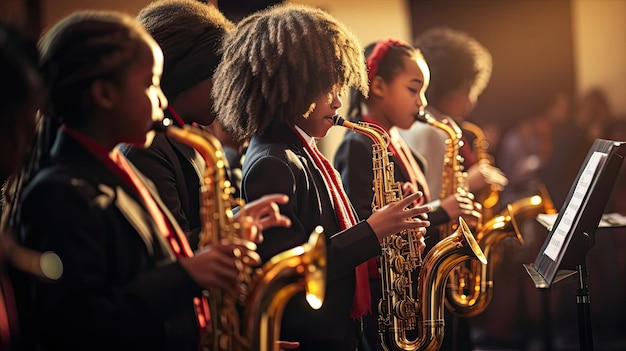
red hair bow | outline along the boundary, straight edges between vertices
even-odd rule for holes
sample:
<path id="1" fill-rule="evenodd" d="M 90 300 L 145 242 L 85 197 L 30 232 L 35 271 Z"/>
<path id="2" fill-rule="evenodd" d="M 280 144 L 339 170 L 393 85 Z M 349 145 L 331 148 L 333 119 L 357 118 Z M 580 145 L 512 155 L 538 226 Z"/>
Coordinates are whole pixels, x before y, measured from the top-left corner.
<path id="1" fill-rule="evenodd" d="M 378 65 L 385 55 L 391 46 L 399 46 L 408 45 L 408 44 L 400 40 L 392 38 L 388 38 L 382 40 L 377 43 L 369 56 L 368 56 L 366 61 L 368 69 L 368 79 L 371 80 L 376 74 L 378 70 Z"/>

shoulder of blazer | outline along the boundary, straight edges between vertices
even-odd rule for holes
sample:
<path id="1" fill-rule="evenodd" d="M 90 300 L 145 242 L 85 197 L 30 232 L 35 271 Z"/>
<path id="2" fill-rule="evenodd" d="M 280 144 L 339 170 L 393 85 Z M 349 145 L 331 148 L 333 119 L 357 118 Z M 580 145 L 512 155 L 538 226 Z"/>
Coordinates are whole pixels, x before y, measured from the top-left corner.
<path id="1" fill-rule="evenodd" d="M 80 197 L 87 203 L 93 203 L 102 208 L 109 206 L 113 201 L 115 196 L 115 192 L 112 187 L 102 184 L 96 184 L 88 181 L 84 178 L 76 175 L 71 169 L 64 165 L 57 164 L 40 170 L 24 190 L 24 196 L 35 189 L 40 186 L 48 186 L 45 184 L 51 184 L 51 186 L 62 185 L 64 184 L 72 187 Z"/>

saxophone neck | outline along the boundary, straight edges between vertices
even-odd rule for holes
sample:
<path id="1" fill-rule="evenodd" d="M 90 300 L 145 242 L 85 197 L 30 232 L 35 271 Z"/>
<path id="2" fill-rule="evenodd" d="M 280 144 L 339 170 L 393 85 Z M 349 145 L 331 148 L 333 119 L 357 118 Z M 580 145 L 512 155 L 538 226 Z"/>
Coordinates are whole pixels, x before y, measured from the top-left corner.
<path id="1" fill-rule="evenodd" d="M 334 125 L 341 126 L 350 129 L 354 131 L 365 135 L 369 137 L 376 144 L 381 146 L 381 148 L 385 149 L 389 146 L 390 138 L 389 133 L 382 127 L 376 124 L 363 122 L 356 123 L 345 120 L 344 118 L 336 114 L 333 118 Z"/>

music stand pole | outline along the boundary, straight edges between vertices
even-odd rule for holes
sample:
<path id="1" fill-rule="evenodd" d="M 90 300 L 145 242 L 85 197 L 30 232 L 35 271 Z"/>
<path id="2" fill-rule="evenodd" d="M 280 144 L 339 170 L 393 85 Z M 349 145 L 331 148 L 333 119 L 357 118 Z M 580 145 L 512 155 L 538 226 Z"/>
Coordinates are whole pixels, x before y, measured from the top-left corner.
<path id="1" fill-rule="evenodd" d="M 581 351 L 593 351 L 593 343 L 591 322 L 590 301 L 590 294 L 586 283 L 587 271 L 586 263 L 584 262 L 577 266 L 579 281 L 579 286 L 577 290 L 577 298 L 576 296 L 577 304 L 578 324 L 579 330 L 579 343 Z"/>

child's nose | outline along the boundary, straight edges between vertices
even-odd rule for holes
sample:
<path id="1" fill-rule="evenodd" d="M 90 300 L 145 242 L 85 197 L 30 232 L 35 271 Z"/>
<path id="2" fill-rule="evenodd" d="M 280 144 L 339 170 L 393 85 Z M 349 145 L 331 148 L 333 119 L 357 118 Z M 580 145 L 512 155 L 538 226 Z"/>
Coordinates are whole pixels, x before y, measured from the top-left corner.
<path id="1" fill-rule="evenodd" d="M 331 108 L 334 109 L 340 109 L 343 105 L 342 101 L 339 95 L 335 95 L 332 101 L 331 102 Z"/>

